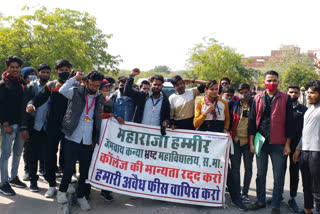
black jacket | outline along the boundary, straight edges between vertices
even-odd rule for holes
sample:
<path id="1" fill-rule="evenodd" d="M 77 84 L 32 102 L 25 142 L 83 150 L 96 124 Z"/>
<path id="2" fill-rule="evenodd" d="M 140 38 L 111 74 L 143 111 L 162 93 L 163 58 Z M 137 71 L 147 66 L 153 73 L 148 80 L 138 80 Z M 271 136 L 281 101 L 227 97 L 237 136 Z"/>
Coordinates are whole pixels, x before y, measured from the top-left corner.
<path id="1" fill-rule="evenodd" d="M 24 81 L 16 82 L 9 80 L 7 83 L 2 80 L 0 82 L 0 123 L 3 124 L 4 122 L 8 122 L 10 126 L 11 125 L 16 124 L 20 125 L 23 113 L 25 110 L 23 104 L 23 92 L 25 83 Z"/>
<path id="2" fill-rule="evenodd" d="M 23 108 L 26 109 L 27 104 L 39 93 L 37 85 L 36 86 L 35 81 L 33 81 L 27 85 L 24 90 L 23 103 Z M 28 113 L 24 110 L 22 117 L 22 119 L 20 129 L 23 130 L 32 130 L 34 123 L 35 112 L 29 113 Z"/>
<path id="3" fill-rule="evenodd" d="M 295 129 L 294 136 L 292 139 L 291 143 L 291 147 L 294 151 L 299 142 L 301 137 L 302 137 L 303 123 L 304 119 L 304 115 L 308 108 L 302 104 L 297 104 L 299 105 L 294 108 L 293 109 L 293 117 L 294 125 Z"/>
<path id="4" fill-rule="evenodd" d="M 49 107 L 48 117 L 47 120 L 48 130 L 53 129 L 57 129 L 57 127 L 60 131 L 61 129 L 63 118 L 65 114 L 68 102 L 68 99 L 61 94 L 59 92 L 60 87 L 64 84 L 58 81 L 51 81 L 46 84 L 42 89 L 29 103 L 34 105 L 36 108 L 42 105 L 50 98 Z"/>
<path id="5" fill-rule="evenodd" d="M 145 105 L 146 102 L 149 97 L 149 94 L 143 91 L 139 91 L 134 89 L 132 86 L 133 86 L 134 78 L 130 75 L 126 82 L 124 90 L 125 95 L 130 97 L 134 100 L 136 104 L 136 108 L 134 114 L 134 122 L 138 123 L 142 122 Z M 170 119 L 170 104 L 167 96 L 163 92 L 163 100 L 161 108 L 160 117 L 160 121 L 159 126 L 161 126 L 162 122 L 165 121 L 169 121 Z"/>

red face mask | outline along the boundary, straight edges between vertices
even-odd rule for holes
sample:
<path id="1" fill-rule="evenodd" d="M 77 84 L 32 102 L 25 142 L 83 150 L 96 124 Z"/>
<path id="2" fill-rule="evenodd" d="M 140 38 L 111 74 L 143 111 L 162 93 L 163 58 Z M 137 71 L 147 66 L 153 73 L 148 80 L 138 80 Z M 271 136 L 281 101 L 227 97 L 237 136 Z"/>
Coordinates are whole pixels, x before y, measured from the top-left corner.
<path id="1" fill-rule="evenodd" d="M 277 89 L 278 85 L 279 84 L 265 84 L 266 89 L 270 91 L 275 91 Z"/>

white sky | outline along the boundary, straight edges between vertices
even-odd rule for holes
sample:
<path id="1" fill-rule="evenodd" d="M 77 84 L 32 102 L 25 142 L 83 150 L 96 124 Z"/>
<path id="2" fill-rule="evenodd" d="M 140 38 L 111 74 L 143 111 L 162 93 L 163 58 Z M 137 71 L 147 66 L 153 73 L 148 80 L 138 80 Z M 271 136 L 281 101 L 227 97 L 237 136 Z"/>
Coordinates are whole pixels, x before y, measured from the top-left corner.
<path id="1" fill-rule="evenodd" d="M 98 27 L 106 34 L 113 34 L 113 38 L 109 42 L 109 53 L 122 56 L 123 61 L 118 68 L 127 69 L 138 67 L 142 70 L 149 70 L 158 65 L 167 65 L 173 70 L 184 70 L 189 49 L 201 42 L 204 36 L 213 37 L 223 44 L 233 47 L 240 53 L 246 56 L 257 56 L 270 55 L 271 49 L 279 49 L 281 44 L 292 44 L 301 47 L 304 51 L 313 48 L 320 48 L 320 30 L 319 26 L 320 0 L 187 0 L 65 0 L 11 0 L 5 4 L 1 4 L 0 12 L 6 15 L 20 15 L 22 6 L 26 5 L 30 6 L 43 5 L 49 9 L 58 7 L 86 11 L 97 18 Z"/>

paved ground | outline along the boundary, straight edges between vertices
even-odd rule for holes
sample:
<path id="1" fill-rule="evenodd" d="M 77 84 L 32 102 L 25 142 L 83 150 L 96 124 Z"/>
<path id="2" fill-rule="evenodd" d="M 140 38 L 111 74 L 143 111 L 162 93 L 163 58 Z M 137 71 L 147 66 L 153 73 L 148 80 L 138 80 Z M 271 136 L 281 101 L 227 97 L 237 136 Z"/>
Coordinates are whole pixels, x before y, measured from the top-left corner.
<path id="1" fill-rule="evenodd" d="M 196 206 L 160 201 L 132 197 L 118 194 L 114 194 L 115 201 L 109 202 L 105 202 L 99 195 L 100 190 L 92 189 L 91 202 L 92 210 L 88 212 L 83 212 L 75 202 L 72 207 L 72 214 L 89 213 L 94 214 L 103 213 L 120 214 L 125 213 L 136 214 L 159 214 L 164 213 L 168 214 L 175 213 L 191 214 L 198 213 L 208 214 L 219 213 L 224 214 L 243 213 L 231 205 L 230 198 L 227 194 L 226 199 L 226 208 L 216 208 Z M 42 190 L 37 193 L 33 193 L 26 189 L 15 188 L 17 195 L 15 196 L 7 197 L 0 194 L 0 214 L 48 214 L 56 214 L 63 213 L 61 205 L 57 204 L 56 199 L 48 199 L 43 196 L 48 186 L 40 177 L 39 186 Z M 289 177 L 287 171 L 284 195 L 285 200 L 281 203 L 281 213 L 291 213 L 286 204 L 289 198 Z M 273 179 L 271 162 L 269 162 L 269 166 L 267 182 L 267 197 L 271 197 L 273 186 Z M 255 201 L 255 178 L 256 172 L 254 167 L 253 177 L 249 194 L 252 201 Z M 302 186 L 300 181 L 297 199 L 298 204 L 302 209 L 303 205 L 303 201 Z M 271 206 L 256 212 L 251 211 L 248 213 L 257 213 L 262 214 L 271 212 Z M 19 176 L 23 177 L 23 162 L 21 161 L 19 172 Z"/>

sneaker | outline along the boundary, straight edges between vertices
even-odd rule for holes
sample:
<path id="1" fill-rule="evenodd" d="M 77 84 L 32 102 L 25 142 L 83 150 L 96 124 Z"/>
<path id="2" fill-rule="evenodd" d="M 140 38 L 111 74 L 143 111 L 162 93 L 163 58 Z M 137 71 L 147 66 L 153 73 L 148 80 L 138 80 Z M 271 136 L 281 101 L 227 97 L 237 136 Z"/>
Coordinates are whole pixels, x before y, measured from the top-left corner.
<path id="1" fill-rule="evenodd" d="M 45 174 L 45 170 L 41 168 L 38 170 L 38 171 L 41 176 L 44 176 Z"/>
<path id="2" fill-rule="evenodd" d="M 12 186 L 20 188 L 26 188 L 27 186 L 27 185 L 19 180 L 18 176 L 16 176 L 16 177 L 10 180 L 9 182 Z"/>
<path id="3" fill-rule="evenodd" d="M 280 214 L 280 208 L 272 208 L 271 213 L 272 214 Z"/>
<path id="4" fill-rule="evenodd" d="M 37 183 L 31 183 L 29 189 L 31 192 L 38 192 L 39 190 L 39 186 L 38 188 Z"/>
<path id="5" fill-rule="evenodd" d="M 28 172 L 24 172 L 26 173 L 24 174 L 22 180 L 25 181 L 30 181 L 31 178 Z"/>
<path id="6" fill-rule="evenodd" d="M 257 210 L 263 208 L 267 207 L 266 206 L 266 204 L 261 202 L 257 202 L 250 204 L 248 207 L 249 210 Z"/>
<path id="7" fill-rule="evenodd" d="M 65 192 L 58 191 L 57 194 L 57 202 L 61 204 L 64 204 L 68 202 L 67 193 Z"/>
<path id="8" fill-rule="evenodd" d="M 244 212 L 247 212 L 248 210 L 248 208 L 244 205 L 242 201 L 238 199 L 234 200 L 232 200 L 231 205 L 238 208 L 240 210 Z"/>
<path id="9" fill-rule="evenodd" d="M 16 194 L 14 190 L 13 190 L 8 182 L 4 183 L 0 188 L 0 192 L 4 194 L 4 195 L 11 196 L 12 196 Z"/>
<path id="10" fill-rule="evenodd" d="M 56 188 L 54 187 L 49 187 L 49 188 L 45 194 L 45 197 L 48 198 L 52 198 L 54 195 L 56 191 Z"/>
<path id="11" fill-rule="evenodd" d="M 113 200 L 113 196 L 112 196 L 110 191 L 105 190 L 101 190 L 100 196 L 107 201 L 112 201 Z"/>
<path id="12" fill-rule="evenodd" d="M 70 183 L 68 186 L 67 192 L 71 194 L 72 194 L 76 192 L 73 184 Z"/>
<path id="13" fill-rule="evenodd" d="M 249 199 L 248 195 L 241 195 L 241 200 L 245 203 L 250 203 L 250 197 Z"/>
<path id="14" fill-rule="evenodd" d="M 71 183 L 76 183 L 78 181 L 78 177 L 77 179 L 76 174 L 73 174 L 71 179 Z"/>
<path id="15" fill-rule="evenodd" d="M 86 197 L 81 197 L 83 198 L 77 198 L 77 201 L 79 205 L 82 210 L 87 211 L 91 209 L 90 205 L 87 200 Z"/>
<path id="16" fill-rule="evenodd" d="M 294 198 L 293 198 L 289 200 L 288 203 L 289 209 L 293 212 L 298 213 L 299 212 L 299 208 Z"/>
<path id="17" fill-rule="evenodd" d="M 61 173 L 57 171 L 55 174 L 56 176 L 56 178 L 58 178 L 62 177 L 62 174 Z"/>

